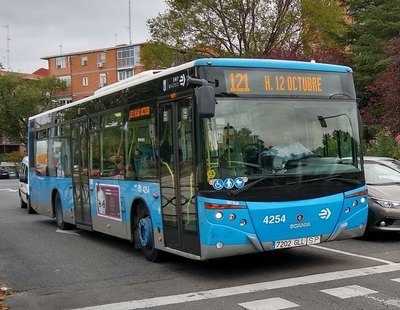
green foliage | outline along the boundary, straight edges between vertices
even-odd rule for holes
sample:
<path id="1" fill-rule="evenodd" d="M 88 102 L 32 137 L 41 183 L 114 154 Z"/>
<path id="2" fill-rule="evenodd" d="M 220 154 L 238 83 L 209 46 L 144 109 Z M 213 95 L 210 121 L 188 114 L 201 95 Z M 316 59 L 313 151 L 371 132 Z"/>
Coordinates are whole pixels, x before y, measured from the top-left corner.
<path id="1" fill-rule="evenodd" d="M 153 41 L 160 42 L 181 50 L 196 50 L 203 47 L 202 51 L 212 56 L 226 57 L 230 56 L 249 57 L 269 57 L 281 51 L 290 51 L 295 52 L 325 40 L 332 40 L 333 34 L 341 29 L 341 16 L 338 1 L 324 0 L 318 0 L 318 6 L 311 0 L 254 0 L 250 1 L 236 0 L 201 0 L 195 1 L 167 0 L 167 12 L 147 21 Z"/>
<path id="2" fill-rule="evenodd" d="M 172 48 L 168 46 L 164 43 L 156 42 L 151 42 L 145 44 L 141 50 L 140 58 L 142 63 L 146 70 L 157 69 L 163 69 L 171 67 L 182 63 L 187 62 L 199 57 L 199 54 L 193 52 L 189 50 L 181 51 L 177 49 Z"/>
<path id="3" fill-rule="evenodd" d="M 366 145 L 365 155 L 374 156 L 384 156 L 393 158 L 400 159 L 400 134 L 394 135 L 389 129 L 385 128 L 377 133 L 373 139 L 369 140 Z"/>
<path id="4" fill-rule="evenodd" d="M 0 158 L 0 162 L 7 162 L 14 163 L 18 166 L 21 162 L 25 154 L 22 153 L 18 151 L 17 151 L 9 153 L 1 154 Z"/>
<path id="5" fill-rule="evenodd" d="M 344 9 L 340 6 L 338 1 L 324 0 L 301 0 L 301 6 L 302 18 L 303 22 L 302 29 L 302 42 L 306 51 L 311 48 L 315 48 L 316 46 L 324 48 L 333 47 L 338 47 L 339 38 L 344 37 L 346 30 L 345 24 L 343 17 Z"/>
<path id="6" fill-rule="evenodd" d="M 65 83 L 53 77 L 40 79 L 29 79 L 17 74 L 8 74 L 0 75 L 0 134 L 13 141 L 17 141 L 22 143 L 26 143 L 27 123 L 29 117 L 36 114 L 55 107 L 59 104 L 54 98 L 54 93 L 65 88 Z"/>
<path id="7" fill-rule="evenodd" d="M 352 54 L 354 62 L 355 76 L 356 86 L 360 94 L 366 86 L 374 81 L 377 75 L 381 72 L 385 70 L 388 64 L 388 58 L 384 51 L 384 47 L 388 41 L 399 34 L 400 24 L 400 1 L 396 0 L 348 0 L 344 1 L 349 9 L 349 14 L 354 21 L 349 27 L 348 37 L 348 42 L 352 47 Z"/>

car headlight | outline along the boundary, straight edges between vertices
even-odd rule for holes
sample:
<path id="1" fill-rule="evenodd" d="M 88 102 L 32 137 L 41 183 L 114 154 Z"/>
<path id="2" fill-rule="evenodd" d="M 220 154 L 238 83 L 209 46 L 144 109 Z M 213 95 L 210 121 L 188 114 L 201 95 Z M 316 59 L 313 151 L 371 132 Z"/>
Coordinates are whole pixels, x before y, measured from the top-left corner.
<path id="1" fill-rule="evenodd" d="M 400 202 L 398 201 L 382 200 L 384 199 L 370 198 L 377 203 L 382 207 L 387 208 L 391 208 L 400 209 Z"/>

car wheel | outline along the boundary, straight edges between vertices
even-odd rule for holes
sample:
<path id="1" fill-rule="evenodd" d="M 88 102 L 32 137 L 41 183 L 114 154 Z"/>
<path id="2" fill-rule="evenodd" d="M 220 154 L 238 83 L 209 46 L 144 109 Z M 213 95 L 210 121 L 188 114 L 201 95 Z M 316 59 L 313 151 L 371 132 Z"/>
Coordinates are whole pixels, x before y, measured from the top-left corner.
<path id="1" fill-rule="evenodd" d="M 31 204 L 29 198 L 28 199 L 27 208 L 28 214 L 36 214 L 36 212 L 31 206 Z"/>
<path id="2" fill-rule="evenodd" d="M 138 205 L 137 229 L 136 234 L 138 235 L 139 243 L 141 249 L 144 255 L 149 261 L 154 262 L 158 262 L 162 259 L 163 253 L 159 250 L 154 248 L 154 238 L 152 222 L 150 214 L 146 206 L 142 203 Z"/>
<path id="3" fill-rule="evenodd" d="M 27 204 L 22 200 L 22 196 L 20 191 L 19 190 L 20 202 L 20 207 L 23 208 L 27 208 Z"/>

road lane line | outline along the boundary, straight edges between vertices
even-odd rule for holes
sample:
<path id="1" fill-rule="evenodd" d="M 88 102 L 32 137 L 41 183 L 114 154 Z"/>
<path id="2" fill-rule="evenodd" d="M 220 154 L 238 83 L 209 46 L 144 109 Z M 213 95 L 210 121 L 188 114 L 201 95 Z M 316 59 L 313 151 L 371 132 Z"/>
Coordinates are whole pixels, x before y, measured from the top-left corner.
<path id="1" fill-rule="evenodd" d="M 17 192 L 19 190 L 15 190 L 8 188 L 3 188 L 5 189 L 0 189 L 0 191 Z"/>
<path id="2" fill-rule="evenodd" d="M 373 294 L 377 293 L 378 292 L 361 286 L 356 285 L 352 285 L 350 286 L 339 287 L 335 288 L 322 290 L 319 291 L 336 297 L 337 297 L 341 299 L 345 299 Z"/>
<path id="3" fill-rule="evenodd" d="M 280 310 L 292 308 L 297 307 L 299 307 L 299 305 L 289 301 L 282 298 L 269 298 L 267 299 L 259 300 L 243 303 L 239 303 L 239 307 L 240 306 L 248 310 Z"/>
<path id="4" fill-rule="evenodd" d="M 397 263 L 390 261 L 377 258 L 368 256 L 361 255 L 349 252 L 328 248 L 322 246 L 312 245 L 308 245 L 311 247 L 319 249 L 333 252 L 341 254 L 355 257 L 372 260 L 386 264 L 397 264 Z"/>
<path id="5" fill-rule="evenodd" d="M 79 231 L 81 230 L 65 230 L 57 229 L 56 232 L 59 233 L 67 234 L 69 235 L 80 236 Z"/>
<path id="6" fill-rule="evenodd" d="M 392 272 L 400 271 L 400 264 L 395 263 L 369 267 L 338 271 L 297 277 L 258 283 L 244 285 L 225 288 L 202 291 L 173 295 L 116 303 L 94 306 L 83 308 L 79 308 L 79 310 L 128 310 L 139 309 L 183 303 L 238 295 L 278 289 L 287 288 L 298 286 L 352 278 Z"/>

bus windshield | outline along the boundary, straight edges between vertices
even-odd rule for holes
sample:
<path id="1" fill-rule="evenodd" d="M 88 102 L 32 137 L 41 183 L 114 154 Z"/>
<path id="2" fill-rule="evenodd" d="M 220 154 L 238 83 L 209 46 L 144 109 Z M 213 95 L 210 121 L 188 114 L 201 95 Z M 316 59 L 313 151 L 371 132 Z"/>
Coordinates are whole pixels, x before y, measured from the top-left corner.
<path id="1" fill-rule="evenodd" d="M 215 117 L 205 120 L 205 158 L 208 182 L 215 179 L 225 180 L 229 178 L 233 179 L 243 177 L 245 182 L 259 179 L 268 175 L 287 176 L 303 178 L 311 178 L 348 173 L 360 172 L 359 130 L 357 120 L 356 103 L 352 100 L 320 99 L 309 99 L 299 100 L 289 99 L 217 98 Z"/>

